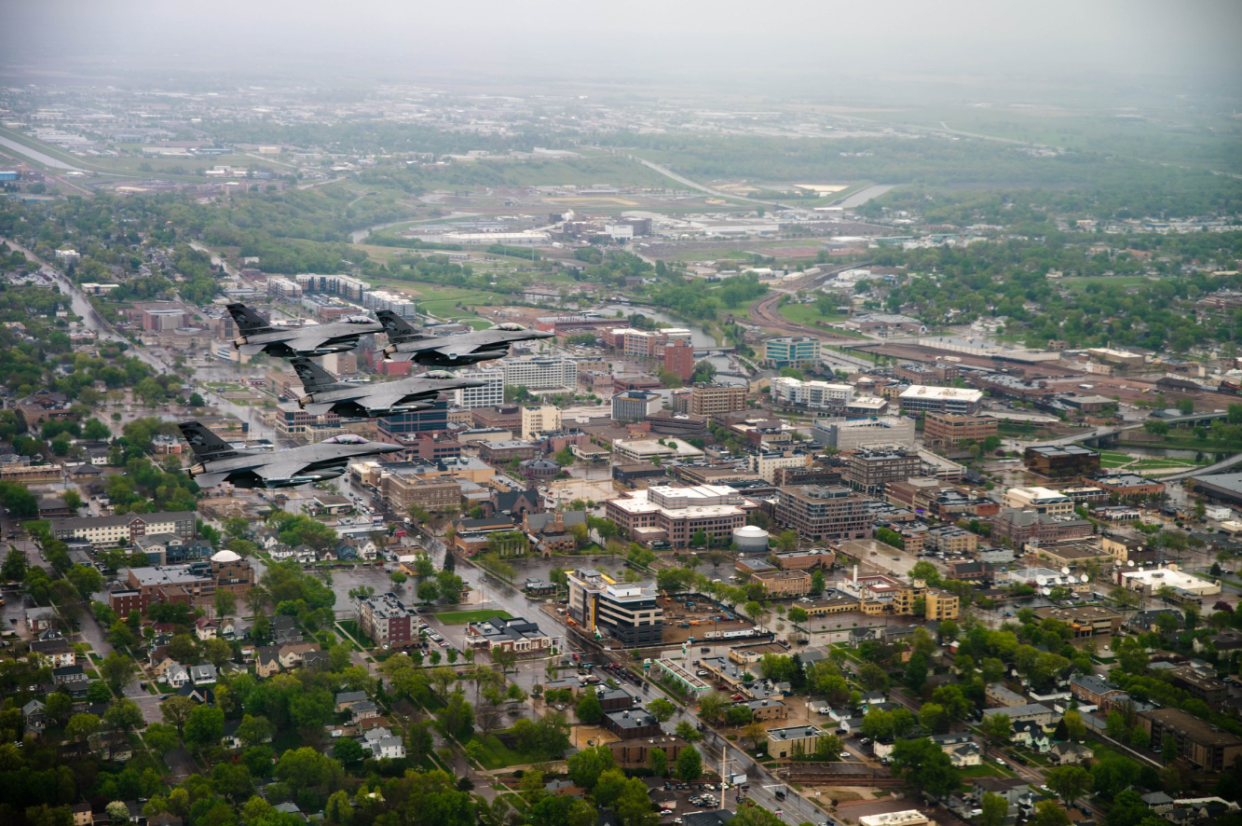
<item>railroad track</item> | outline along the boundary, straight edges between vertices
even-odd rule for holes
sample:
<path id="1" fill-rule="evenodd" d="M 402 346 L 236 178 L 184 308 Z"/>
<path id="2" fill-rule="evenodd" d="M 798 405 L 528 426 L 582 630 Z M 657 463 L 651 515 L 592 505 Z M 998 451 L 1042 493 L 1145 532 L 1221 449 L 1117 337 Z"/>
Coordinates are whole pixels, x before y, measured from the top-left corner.
<path id="1" fill-rule="evenodd" d="M 803 289 L 813 288 L 827 278 L 842 272 L 862 266 L 866 266 L 870 262 L 859 262 L 809 276 L 803 276 L 791 282 L 786 289 L 779 292 L 772 292 L 757 301 L 748 308 L 748 318 L 759 327 L 793 335 L 810 335 L 821 339 L 854 343 L 858 343 L 859 339 L 830 331 L 824 328 L 792 322 L 781 315 L 779 311 L 779 303 L 782 296 Z"/>

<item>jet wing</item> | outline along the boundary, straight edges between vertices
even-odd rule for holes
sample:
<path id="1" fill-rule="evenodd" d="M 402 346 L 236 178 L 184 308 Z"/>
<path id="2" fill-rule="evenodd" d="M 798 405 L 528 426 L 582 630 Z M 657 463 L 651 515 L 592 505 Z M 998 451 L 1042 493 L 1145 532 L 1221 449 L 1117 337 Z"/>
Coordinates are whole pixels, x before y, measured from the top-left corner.
<path id="1" fill-rule="evenodd" d="M 201 488 L 210 488 L 215 487 L 223 483 L 228 475 L 228 472 L 217 472 L 213 473 L 206 473 L 193 477 L 193 481 Z"/>
<path id="2" fill-rule="evenodd" d="M 284 340 L 285 344 L 293 350 L 304 352 L 312 351 L 325 345 L 351 338 L 358 338 L 361 333 L 353 336 L 343 335 L 325 335 L 312 327 L 299 329 L 296 334 Z"/>
<path id="3" fill-rule="evenodd" d="M 291 478 L 306 469 L 307 463 L 300 459 L 276 458 L 260 466 L 253 468 L 254 473 L 266 481 Z"/>

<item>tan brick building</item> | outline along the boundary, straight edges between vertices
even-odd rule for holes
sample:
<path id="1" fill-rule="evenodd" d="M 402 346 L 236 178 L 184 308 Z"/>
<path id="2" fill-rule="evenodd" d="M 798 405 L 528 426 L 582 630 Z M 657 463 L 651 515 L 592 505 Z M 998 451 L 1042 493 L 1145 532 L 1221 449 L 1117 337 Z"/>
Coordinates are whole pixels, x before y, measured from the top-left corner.
<path id="1" fill-rule="evenodd" d="M 979 443 L 990 437 L 998 434 L 998 420 L 988 417 L 958 414 L 928 412 L 924 419 L 924 442 L 927 447 L 956 448 L 968 441 Z"/>
<path id="2" fill-rule="evenodd" d="M 805 596 L 811 591 L 812 575 L 806 571 L 772 570 L 774 571 L 763 571 L 751 574 L 750 581 L 764 585 L 769 595 L 773 597 L 792 597 Z"/>

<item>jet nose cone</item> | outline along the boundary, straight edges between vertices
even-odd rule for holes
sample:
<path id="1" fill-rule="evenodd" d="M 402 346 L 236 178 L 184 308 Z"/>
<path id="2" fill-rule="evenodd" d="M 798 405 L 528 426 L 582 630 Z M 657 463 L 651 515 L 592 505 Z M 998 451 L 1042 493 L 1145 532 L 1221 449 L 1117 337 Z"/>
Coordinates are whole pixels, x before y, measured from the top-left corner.
<path id="1" fill-rule="evenodd" d="M 555 332 L 549 331 L 536 331 L 535 336 L 538 339 L 544 339 L 551 338 L 555 336 Z"/>
<path id="2" fill-rule="evenodd" d="M 381 446 L 380 453 L 389 453 L 398 452 L 403 449 L 401 446 L 395 445 L 386 444 Z"/>

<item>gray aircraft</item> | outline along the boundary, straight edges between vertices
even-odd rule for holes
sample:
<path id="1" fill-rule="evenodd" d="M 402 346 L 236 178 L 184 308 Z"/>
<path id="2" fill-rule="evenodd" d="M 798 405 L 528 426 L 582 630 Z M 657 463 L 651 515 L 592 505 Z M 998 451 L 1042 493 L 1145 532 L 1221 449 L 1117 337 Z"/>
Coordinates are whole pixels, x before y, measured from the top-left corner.
<path id="1" fill-rule="evenodd" d="M 449 367 L 472 364 L 487 360 L 502 358 L 509 354 L 510 343 L 554 337 L 554 333 L 532 330 L 518 324 L 504 323 L 489 329 L 456 335 L 440 336 L 428 336 L 419 332 L 400 316 L 388 310 L 381 310 L 376 313 L 391 343 L 383 350 L 387 359 L 399 361 L 410 361 L 429 366 Z"/>
<path id="2" fill-rule="evenodd" d="M 239 329 L 239 335 L 234 341 L 234 345 L 243 355 L 253 355 L 263 352 L 276 357 L 287 358 L 298 356 L 318 356 L 347 351 L 356 347 L 361 336 L 384 331 L 383 326 L 366 315 L 351 316 L 335 322 L 288 329 L 273 326 L 251 308 L 241 303 L 232 303 L 226 306 Z"/>
<path id="3" fill-rule="evenodd" d="M 281 488 L 308 484 L 338 477 L 345 473 L 347 464 L 351 459 L 401 451 L 401 446 L 369 441 L 353 434 L 342 434 L 318 443 L 274 452 L 252 452 L 237 450 L 197 421 L 178 423 L 183 436 L 189 444 L 198 462 L 187 471 L 200 487 L 214 487 L 226 481 L 239 488 Z"/>
<path id="4" fill-rule="evenodd" d="M 299 407 L 316 416 L 333 411 L 342 416 L 367 418 L 388 416 L 432 408 L 439 393 L 455 389 L 485 386 L 483 381 L 455 377 L 447 371 L 432 371 L 421 375 L 388 382 L 368 384 L 356 384 L 341 382 L 324 369 L 306 357 L 296 357 L 290 361 L 303 385 L 304 394 L 299 400 Z"/>

